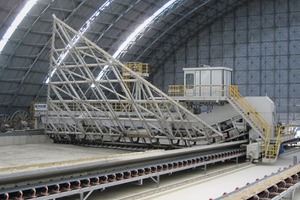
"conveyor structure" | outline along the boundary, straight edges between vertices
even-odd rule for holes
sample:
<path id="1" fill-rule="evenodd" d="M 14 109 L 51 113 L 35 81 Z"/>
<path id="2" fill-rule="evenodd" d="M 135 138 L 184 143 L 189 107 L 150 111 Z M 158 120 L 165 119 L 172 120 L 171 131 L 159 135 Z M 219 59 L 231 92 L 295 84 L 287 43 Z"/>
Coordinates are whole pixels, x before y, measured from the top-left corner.
<path id="1" fill-rule="evenodd" d="M 300 163 L 293 163 L 295 164 L 288 167 L 283 169 L 284 170 L 279 169 L 277 173 L 274 173 L 261 179 L 257 179 L 256 182 L 251 183 L 247 183 L 247 185 L 243 187 L 239 188 L 237 187 L 235 191 L 228 193 L 224 193 L 222 197 L 217 198 L 216 200 L 227 200 L 238 199 L 253 200 L 270 199 L 274 200 L 289 199 L 293 200 L 295 192 L 300 186 L 299 178 L 300 172 Z"/>
<path id="2" fill-rule="evenodd" d="M 202 167 L 206 170 L 207 165 L 219 162 L 224 162 L 228 160 L 234 160 L 237 162 L 240 157 L 245 157 L 246 152 L 245 148 L 240 148 L 240 145 L 245 144 L 248 140 L 239 141 L 222 144 L 217 144 L 180 149 L 172 150 L 163 150 L 133 153 L 129 153 L 125 158 L 123 154 L 117 156 L 96 158 L 70 161 L 63 163 L 46 163 L 23 166 L 16 168 L 12 168 L 0 169 L 0 200 L 25 199 L 29 199 L 44 200 L 61 198 L 73 195 L 80 195 L 81 200 L 87 199 L 94 190 L 103 190 L 106 188 L 127 183 L 134 182 L 142 183 L 144 179 L 152 178 L 159 186 L 160 176 L 184 170 L 192 169 L 198 167 Z"/>
<path id="3" fill-rule="evenodd" d="M 196 68 L 184 68 L 184 85 L 170 85 L 169 90 L 169 96 L 144 79 L 149 76 L 148 63 L 122 63 L 54 16 L 50 69 L 49 74 L 48 95 L 45 118 L 41 119 L 46 126 L 46 132 L 55 142 L 64 142 L 100 145 L 104 144 L 121 145 L 125 144 L 148 147 L 171 148 L 178 148 L 212 144 L 246 139 L 250 138 L 251 144 L 247 150 L 247 158 L 254 160 L 261 159 L 265 162 L 275 162 L 279 152 L 279 147 L 281 142 L 294 137 L 286 128 L 276 125 L 274 117 L 275 113 L 274 103 L 267 97 L 242 97 L 236 86 L 231 85 L 231 69 L 223 67 L 216 67 L 204 66 Z"/>

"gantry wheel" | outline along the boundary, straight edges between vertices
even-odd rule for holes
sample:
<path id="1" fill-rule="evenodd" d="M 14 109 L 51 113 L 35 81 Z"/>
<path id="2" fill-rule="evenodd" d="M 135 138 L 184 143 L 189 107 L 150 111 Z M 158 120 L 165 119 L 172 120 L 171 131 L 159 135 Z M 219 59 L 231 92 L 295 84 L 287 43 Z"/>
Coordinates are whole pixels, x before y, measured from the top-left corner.
<path id="1" fill-rule="evenodd" d="M 0 114 L 0 132 L 4 132 L 10 127 L 9 123 L 10 125 L 10 117 L 8 115 L 4 114 Z"/>
<path id="2" fill-rule="evenodd" d="M 28 127 L 29 117 L 28 113 L 27 112 L 22 110 L 19 110 L 17 111 L 12 115 L 11 120 L 11 126 L 16 130 L 22 130 Z"/>

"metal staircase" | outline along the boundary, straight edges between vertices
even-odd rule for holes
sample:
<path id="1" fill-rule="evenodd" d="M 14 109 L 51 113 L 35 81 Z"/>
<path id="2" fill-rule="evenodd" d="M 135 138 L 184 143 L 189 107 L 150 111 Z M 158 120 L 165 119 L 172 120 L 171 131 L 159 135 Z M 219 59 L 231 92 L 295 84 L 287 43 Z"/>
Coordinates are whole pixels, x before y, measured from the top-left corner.
<path id="1" fill-rule="evenodd" d="M 262 161 L 265 162 L 272 163 L 276 161 L 278 156 L 280 143 L 281 131 L 281 127 L 277 127 L 278 131 L 276 139 L 275 138 L 271 138 L 271 126 L 253 107 L 239 92 L 237 86 L 230 85 L 229 90 L 229 97 L 228 101 L 242 116 L 249 124 L 259 135 L 263 140 L 264 141 L 262 145 Z M 276 132 L 275 129 L 274 132 Z"/>

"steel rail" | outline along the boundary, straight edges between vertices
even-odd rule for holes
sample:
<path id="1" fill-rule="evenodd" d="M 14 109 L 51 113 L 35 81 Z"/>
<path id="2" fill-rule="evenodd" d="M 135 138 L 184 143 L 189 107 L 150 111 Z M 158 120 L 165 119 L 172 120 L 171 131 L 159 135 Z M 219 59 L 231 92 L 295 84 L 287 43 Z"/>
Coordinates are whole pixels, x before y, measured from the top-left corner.
<path id="1" fill-rule="evenodd" d="M 244 142 L 238 141 L 230 144 L 212 145 L 212 148 L 188 148 L 192 150 L 184 149 L 165 151 L 153 152 L 153 156 L 144 157 L 140 155 L 133 158 L 120 159 L 120 157 L 112 158 L 108 158 L 104 160 L 88 163 L 82 163 L 74 165 L 51 168 L 51 167 L 41 169 L 29 170 L 21 172 L 12 172 L 13 175 L 5 174 L 0 175 L 1 182 L 4 183 L 18 182 L 28 180 L 25 183 L 3 189 L 0 189 L 0 200 L 5 199 L 53 199 L 74 194 L 80 194 L 83 200 L 84 194 L 91 192 L 97 189 L 104 189 L 113 186 L 131 182 L 140 181 L 147 178 L 151 178 L 159 183 L 159 176 L 179 171 L 198 167 L 203 165 L 206 170 L 206 165 L 240 157 L 245 155 L 245 150 L 238 147 Z M 56 179 L 48 179 L 57 175 Z M 62 173 L 65 176 L 62 178 Z"/>

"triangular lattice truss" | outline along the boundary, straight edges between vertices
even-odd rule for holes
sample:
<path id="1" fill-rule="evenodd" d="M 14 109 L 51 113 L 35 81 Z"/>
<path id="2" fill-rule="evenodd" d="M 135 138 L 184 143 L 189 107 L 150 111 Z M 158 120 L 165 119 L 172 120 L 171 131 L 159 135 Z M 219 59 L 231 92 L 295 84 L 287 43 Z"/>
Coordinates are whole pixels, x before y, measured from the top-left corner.
<path id="1" fill-rule="evenodd" d="M 48 96 L 47 133 L 54 139 L 59 141 L 80 142 L 89 142 L 95 144 L 111 143 L 118 144 L 122 143 L 131 144 L 159 146 L 190 146 L 198 144 L 207 144 L 223 140 L 223 135 L 204 122 L 184 107 L 151 84 L 96 45 L 77 32 L 60 20 L 54 17 L 53 34 L 48 89 Z M 126 78 L 121 75 L 125 70 Z"/>

